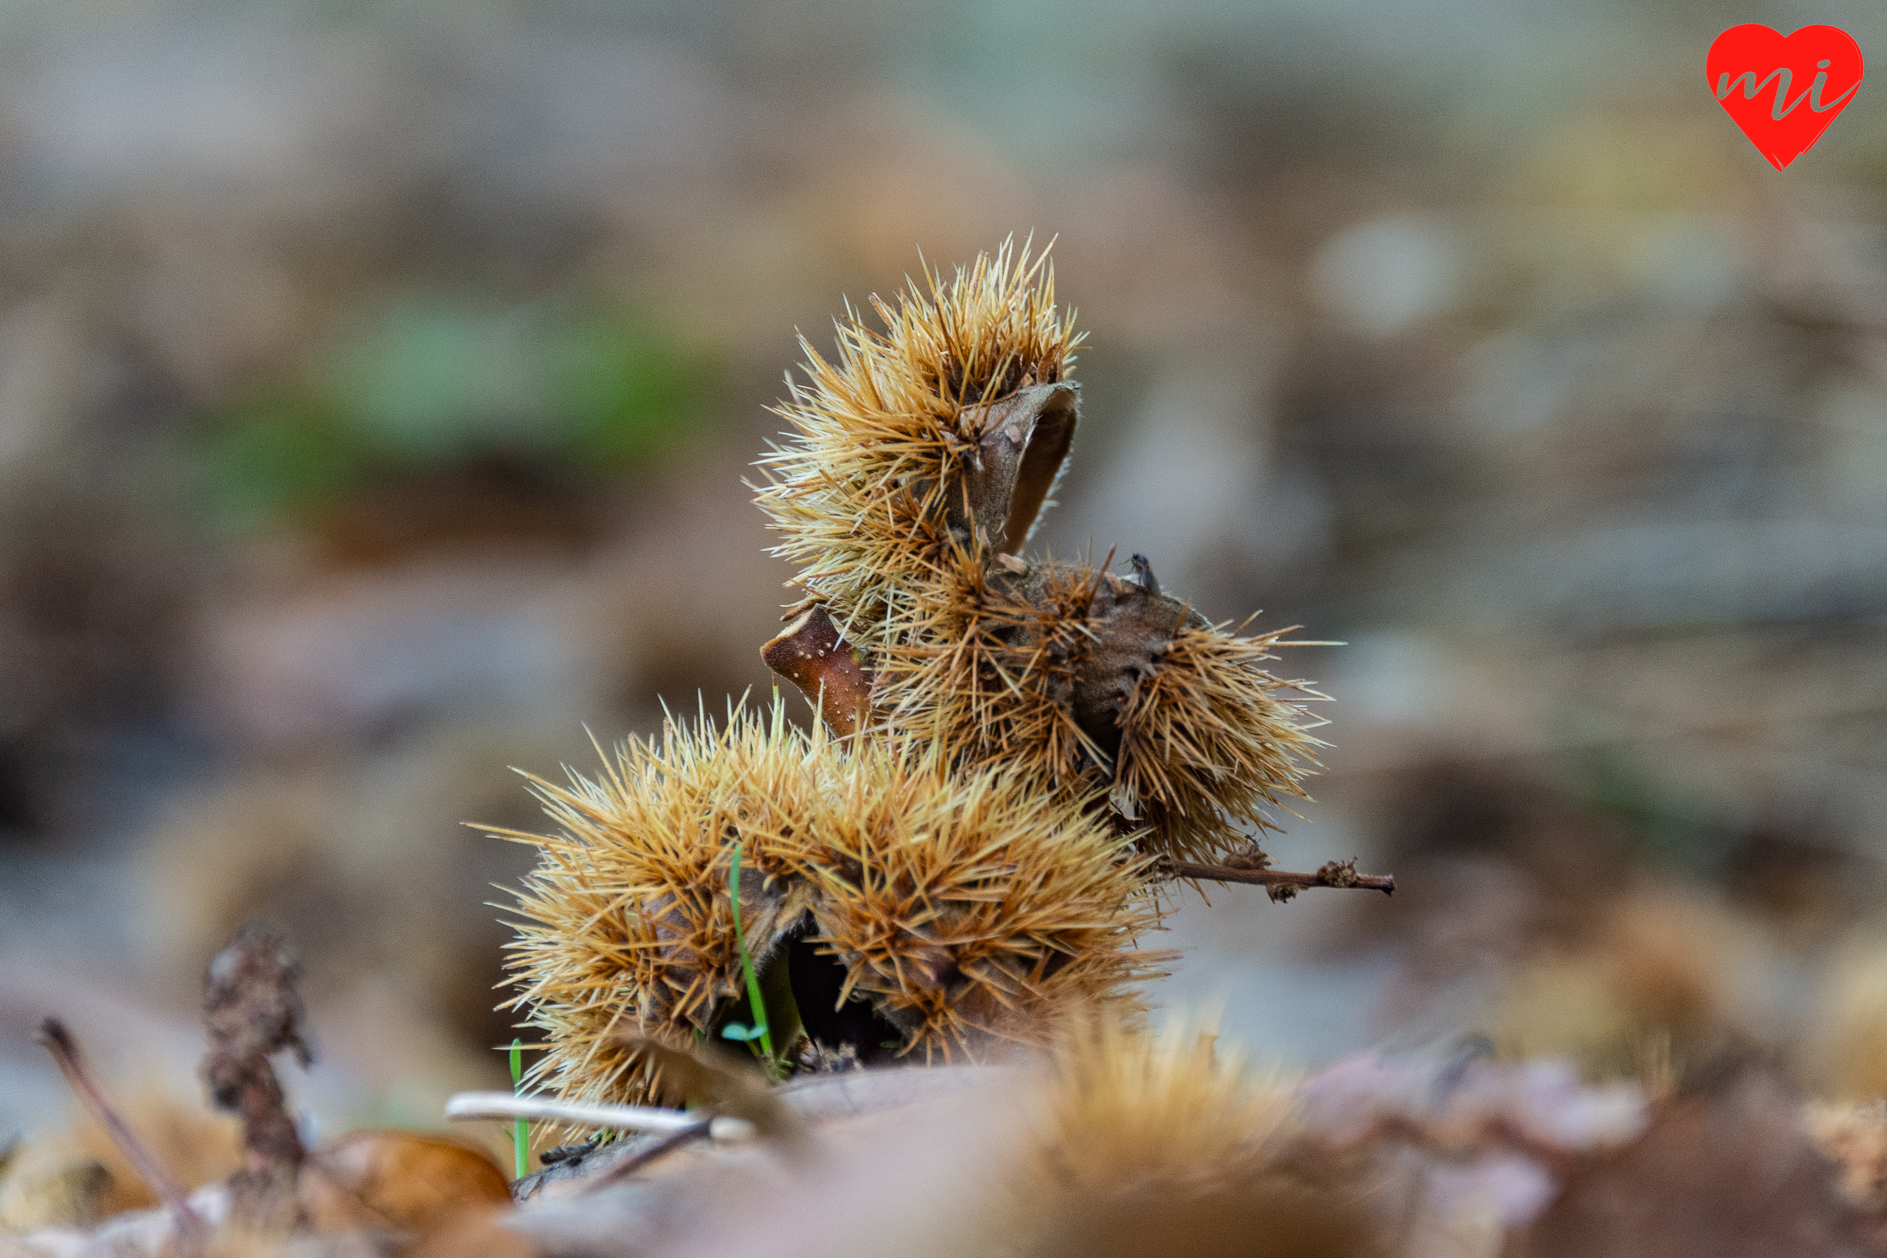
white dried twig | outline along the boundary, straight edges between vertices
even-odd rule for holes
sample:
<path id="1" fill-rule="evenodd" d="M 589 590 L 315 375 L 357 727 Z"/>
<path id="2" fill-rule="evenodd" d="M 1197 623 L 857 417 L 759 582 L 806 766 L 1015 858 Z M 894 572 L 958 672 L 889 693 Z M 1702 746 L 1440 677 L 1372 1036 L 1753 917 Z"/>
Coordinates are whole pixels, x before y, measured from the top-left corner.
<path id="1" fill-rule="evenodd" d="M 565 1122 L 600 1128 L 673 1133 L 696 1127 L 704 1120 L 700 1115 L 680 1110 L 641 1106 L 564 1102 L 495 1091 L 458 1092 L 446 1100 L 445 1113 L 448 1119 L 522 1118 Z M 716 1140 L 737 1141 L 754 1138 L 754 1124 L 732 1116 L 715 1116 L 708 1119 L 708 1135 Z"/>

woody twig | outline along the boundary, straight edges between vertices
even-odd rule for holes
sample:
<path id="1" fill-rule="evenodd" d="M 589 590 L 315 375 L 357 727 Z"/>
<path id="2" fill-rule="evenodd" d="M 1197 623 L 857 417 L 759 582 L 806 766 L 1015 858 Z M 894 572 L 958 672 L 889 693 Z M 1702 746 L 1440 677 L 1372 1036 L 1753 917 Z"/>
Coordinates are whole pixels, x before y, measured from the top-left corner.
<path id="1" fill-rule="evenodd" d="M 134 1132 L 104 1096 L 87 1070 L 72 1032 L 57 1018 L 48 1017 L 42 1024 L 37 1040 L 50 1052 L 70 1087 L 149 1187 L 162 1200 L 172 1217 L 180 1248 L 187 1253 L 199 1252 L 205 1223 L 190 1205 L 182 1188 L 152 1150 Z"/>
<path id="2" fill-rule="evenodd" d="M 1203 864 L 1162 858 L 1154 863 L 1151 876 L 1156 880 L 1183 878 L 1230 883 L 1242 883 L 1266 886 L 1274 902 L 1288 900 L 1302 890 L 1319 887 L 1376 890 L 1392 895 L 1395 889 L 1394 875 L 1367 875 L 1356 872 L 1354 859 L 1342 862 L 1327 862 L 1313 873 L 1288 872 L 1245 863 L 1233 864 Z"/>
<path id="3" fill-rule="evenodd" d="M 300 1031 L 302 1004 L 295 988 L 298 968 L 280 940 L 267 932 L 253 927 L 242 932 L 211 961 L 205 981 L 205 1023 L 210 1045 L 201 1069 L 216 1104 L 242 1118 L 245 1165 L 232 1179 L 232 1213 L 251 1225 L 284 1229 L 294 1224 L 299 1208 L 296 1197 L 297 1178 L 306 1153 L 269 1058 L 276 1050 L 291 1049 L 304 1066 L 311 1058 Z"/>

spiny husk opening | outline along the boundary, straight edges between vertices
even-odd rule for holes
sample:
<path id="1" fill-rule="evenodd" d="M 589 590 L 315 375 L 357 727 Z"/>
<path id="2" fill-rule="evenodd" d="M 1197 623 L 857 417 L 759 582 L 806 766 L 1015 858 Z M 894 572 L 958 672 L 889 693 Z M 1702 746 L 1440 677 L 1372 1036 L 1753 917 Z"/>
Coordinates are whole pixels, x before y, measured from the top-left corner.
<path id="1" fill-rule="evenodd" d="M 1006 518 L 982 521 L 983 529 L 952 527 L 952 493 L 960 495 L 996 403 L 1022 389 L 1065 382 L 1080 338 L 1055 305 L 1054 276 L 1045 251 L 1034 258 L 1011 240 L 946 281 L 940 271 L 926 270 L 922 289 L 915 280 L 893 305 L 875 296 L 869 301 L 885 330 L 869 328 L 851 307 L 837 324 L 838 358 L 830 363 L 802 337 L 804 382 L 788 378 L 789 400 L 775 409 L 795 430 L 793 439 L 773 447 L 757 462 L 767 481 L 756 498 L 782 537 L 774 551 L 800 567 L 795 582 L 829 607 L 849 641 L 875 646 L 915 585 L 921 585 L 952 539 L 974 546 L 1003 542 Z M 1058 472 L 1073 423 L 1071 408 L 1043 441 L 1048 483 Z M 1040 484 L 1029 492 L 1037 511 L 1049 488 Z M 1031 482 L 1043 480 L 1044 468 L 1030 466 Z"/>
<path id="2" fill-rule="evenodd" d="M 1158 974 L 1169 953 L 1139 950 L 1137 937 L 1157 924 L 1157 911 L 1141 896 L 1143 865 L 1093 813 L 1030 790 L 1011 773 L 987 771 L 946 777 L 936 755 L 865 752 L 859 763 L 879 763 L 841 779 L 820 822 L 802 830 L 787 859 L 817 882 L 811 908 L 818 945 L 845 965 L 849 983 L 908 1036 L 902 1055 L 933 1061 L 986 1060 L 1012 1046 L 1044 1043 L 1060 1018 L 1097 1009 L 1130 1021 L 1142 1013 L 1133 985 Z"/>
<path id="3" fill-rule="evenodd" d="M 541 1033 L 546 1051 L 533 1068 L 531 1082 L 569 1100 L 638 1102 L 661 1096 L 656 1069 L 625 1040 L 637 1036 L 685 1050 L 716 1028 L 717 1015 L 744 990 L 729 889 L 733 847 L 743 844 L 742 921 L 755 964 L 764 964 L 805 910 L 804 888 L 768 844 L 758 841 L 807 814 L 823 788 L 817 758 L 828 749 L 824 734 L 805 735 L 787 723 L 777 702 L 765 720 L 735 711 L 719 731 L 703 716 L 693 727 L 670 719 L 657 742 L 629 740 L 592 780 L 571 772 L 567 786 L 530 779 L 557 831 L 549 836 L 494 829 L 496 835 L 538 847 L 540 863 L 519 889 L 514 910 L 521 918 L 508 962 L 518 993 L 506 1005 L 527 1010 L 525 1025 Z"/>
<path id="4" fill-rule="evenodd" d="M 989 570 L 960 548 L 933 578 L 876 658 L 875 702 L 881 733 L 944 749 L 959 768 L 1007 767 L 1034 789 L 1073 798 L 1106 794 L 1122 829 L 1141 827 L 1140 850 L 1187 861 L 1212 861 L 1249 845 L 1248 829 L 1276 829 L 1271 811 L 1306 796 L 1301 780 L 1317 768 L 1318 724 L 1303 704 L 1323 697 L 1306 682 L 1277 677 L 1263 667 L 1291 629 L 1244 637 L 1206 622 L 1180 601 L 1098 569 L 1050 562 Z"/>
<path id="5" fill-rule="evenodd" d="M 1029 790 L 1001 772 L 949 774 L 938 756 L 880 743 L 844 752 L 821 730 L 805 733 L 787 724 L 778 700 L 765 716 L 733 712 L 724 728 L 669 722 L 659 743 L 630 741 L 594 780 L 573 775 L 568 786 L 534 783 L 559 831 L 550 836 L 496 832 L 540 848 L 541 862 L 518 893 L 519 934 L 510 951 L 515 998 L 546 1048 L 532 1081 L 568 1099 L 633 1102 L 665 1099 L 654 1066 L 628 1042 L 638 1037 L 684 1050 L 717 1033 L 743 989 L 728 886 L 733 847 L 742 848 L 741 917 L 755 965 L 806 947 L 845 970 L 838 1004 L 862 997 L 898 1034 L 897 1054 L 929 1060 L 981 1060 L 1004 1045 L 1040 1043 L 1058 1018 L 1088 1008 L 1131 1021 L 1142 1012 L 1132 988 L 1169 958 L 1136 946 L 1158 915 L 1138 893 L 1145 872 L 1122 840 L 1082 809 Z"/>

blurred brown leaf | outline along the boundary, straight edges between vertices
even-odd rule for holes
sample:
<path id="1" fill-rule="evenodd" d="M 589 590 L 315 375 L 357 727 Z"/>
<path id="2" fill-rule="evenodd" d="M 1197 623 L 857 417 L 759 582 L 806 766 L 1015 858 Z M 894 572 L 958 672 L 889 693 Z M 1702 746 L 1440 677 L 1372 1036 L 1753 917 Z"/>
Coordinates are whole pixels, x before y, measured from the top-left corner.
<path id="1" fill-rule="evenodd" d="M 299 1199 L 309 1225 L 318 1232 L 328 1233 L 358 1230 L 425 1232 L 474 1211 L 511 1202 L 508 1184 L 503 1171 L 483 1152 L 443 1137 L 387 1130 L 364 1129 L 350 1132 L 311 1154 L 304 1165 Z"/>
<path id="2" fill-rule="evenodd" d="M 1856 1214 L 1838 1197 L 1834 1168 L 1818 1154 L 1800 1128 L 1797 1102 L 1769 1075 L 1749 1070 L 1709 1089 L 1670 1101 L 1641 1140 L 1576 1176 L 1529 1230 L 1509 1243 L 1505 1258 L 1744 1258 L 1855 1258 L 1880 1252 L 1863 1237 Z"/>

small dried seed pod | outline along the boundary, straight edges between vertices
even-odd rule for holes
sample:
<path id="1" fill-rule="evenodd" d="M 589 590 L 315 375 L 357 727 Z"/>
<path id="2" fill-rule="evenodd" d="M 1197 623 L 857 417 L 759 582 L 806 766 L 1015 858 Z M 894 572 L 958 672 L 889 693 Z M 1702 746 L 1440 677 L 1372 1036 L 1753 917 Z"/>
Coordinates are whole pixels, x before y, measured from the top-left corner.
<path id="1" fill-rule="evenodd" d="M 776 410 L 795 432 L 757 462 L 768 483 L 757 488 L 757 501 L 782 538 L 773 551 L 801 567 L 795 582 L 829 609 L 845 638 L 869 649 L 877 645 L 884 625 L 951 549 L 1020 551 L 1064 463 L 1077 421 L 1076 387 L 1067 380 L 1079 339 L 1055 307 L 1053 276 L 1044 255 L 1033 259 L 1007 244 L 949 280 L 929 273 L 928 296 L 913 283 L 895 308 L 875 297 L 870 302 L 886 327 L 881 334 L 851 315 L 838 324 L 839 357 L 830 364 L 803 339 L 806 381 L 789 381 L 790 399 Z"/>

